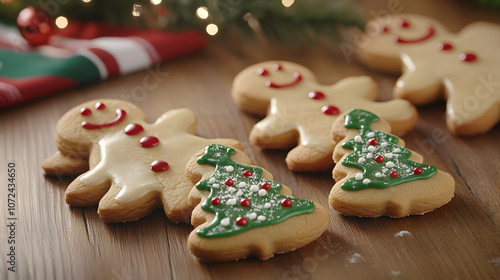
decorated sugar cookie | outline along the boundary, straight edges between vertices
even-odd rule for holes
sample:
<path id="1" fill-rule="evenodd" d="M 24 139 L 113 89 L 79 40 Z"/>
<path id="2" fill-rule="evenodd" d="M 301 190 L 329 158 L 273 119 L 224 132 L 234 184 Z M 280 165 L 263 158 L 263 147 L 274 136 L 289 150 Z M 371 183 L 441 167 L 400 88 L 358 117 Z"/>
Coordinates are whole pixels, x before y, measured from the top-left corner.
<path id="1" fill-rule="evenodd" d="M 288 153 L 286 161 L 289 168 L 295 171 L 312 171 L 325 170 L 333 166 L 331 156 L 335 144 L 331 142 L 330 131 L 333 121 L 341 114 L 355 108 L 361 108 L 373 111 L 387 119 L 393 125 L 395 133 L 400 134 L 404 133 L 413 127 L 417 119 L 417 113 L 415 109 L 409 102 L 402 100 L 394 100 L 386 102 L 376 102 L 376 83 L 370 78 L 365 76 L 346 78 L 333 85 L 322 85 L 316 82 L 314 75 L 307 68 L 294 63 L 282 61 L 268 61 L 251 66 L 239 73 L 234 81 L 232 91 L 233 99 L 240 108 L 251 113 L 268 116 L 255 125 L 251 132 L 250 139 L 253 144 L 263 148 L 276 149 L 284 149 L 299 145 Z"/>
<path id="2" fill-rule="evenodd" d="M 125 101 L 104 99 L 86 102 L 68 111 L 58 122 L 56 141 L 59 151 L 44 161 L 42 165 L 48 175 L 71 174 L 77 175 L 82 170 L 84 161 L 91 169 L 77 177 L 69 186 L 66 192 L 66 203 L 76 206 L 99 205 L 98 211 L 101 219 L 106 222 L 121 222 L 139 219 L 162 205 L 168 218 L 176 222 L 188 220 L 192 209 L 188 203 L 188 194 L 193 185 L 185 174 L 186 165 L 196 152 L 211 143 L 219 143 L 239 147 L 237 140 L 225 139 L 204 139 L 193 135 L 196 124 L 196 116 L 188 109 L 172 110 L 160 116 L 154 124 L 145 123 L 142 111 L 134 105 Z"/>
<path id="3" fill-rule="evenodd" d="M 333 125 L 332 132 L 335 142 L 340 143 L 336 146 L 333 160 L 337 163 L 333 171 L 333 176 L 336 182 L 331 191 L 329 198 L 332 208 L 341 213 L 347 215 L 369 217 L 385 216 L 400 217 L 425 213 L 446 204 L 454 195 L 455 182 L 449 174 L 439 170 L 434 166 L 422 164 L 422 156 L 405 148 L 404 141 L 390 134 L 390 125 L 371 112 L 355 109 L 339 117 Z"/>
<path id="4" fill-rule="evenodd" d="M 449 33 L 443 26 L 434 20 L 422 16 L 403 14 L 405 15 L 392 16 L 387 20 L 379 18 L 367 24 L 378 27 L 378 34 L 372 37 L 367 46 L 360 49 L 360 60 L 373 68 L 404 73 L 397 82 L 394 91 L 395 97 L 406 99 L 416 105 L 426 104 L 444 97 L 447 101 L 447 125 L 450 131 L 459 135 L 473 135 L 486 132 L 495 126 L 500 119 L 500 56 L 498 50 L 500 46 L 500 26 L 495 24 L 483 22 L 472 23 L 456 34 Z"/>
<path id="5" fill-rule="evenodd" d="M 291 190 L 285 186 L 272 181 L 272 176 L 266 171 L 260 168 L 249 165 L 250 161 L 246 155 L 229 147 L 216 144 L 212 144 L 195 156 L 188 166 L 187 171 L 193 182 L 198 182 L 190 194 L 190 202 L 195 209 L 192 216 L 192 223 L 196 228 L 191 233 L 188 239 L 188 245 L 191 252 L 200 259 L 206 261 L 227 261 L 250 257 L 256 257 L 262 259 L 267 259 L 278 253 L 282 253 L 294 250 L 311 242 L 324 232 L 328 224 L 328 213 L 323 207 L 310 201 L 291 197 Z"/>

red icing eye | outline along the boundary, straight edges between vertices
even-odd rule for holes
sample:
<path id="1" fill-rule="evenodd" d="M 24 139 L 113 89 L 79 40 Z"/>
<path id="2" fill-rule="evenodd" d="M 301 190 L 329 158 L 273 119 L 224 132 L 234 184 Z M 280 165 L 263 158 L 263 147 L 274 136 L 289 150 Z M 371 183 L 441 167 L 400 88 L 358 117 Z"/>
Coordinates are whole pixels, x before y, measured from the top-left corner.
<path id="1" fill-rule="evenodd" d="M 144 148 L 151 148 L 157 146 L 159 143 L 159 139 L 153 136 L 147 136 L 140 139 L 140 146 Z"/>
<path id="2" fill-rule="evenodd" d="M 228 179 L 225 181 L 225 185 L 228 186 L 233 186 L 234 184 L 234 183 L 232 179 Z"/>
<path id="3" fill-rule="evenodd" d="M 95 108 L 98 110 L 102 110 L 106 108 L 106 107 L 103 103 L 99 102 L 98 101 L 95 105 Z"/>
<path id="4" fill-rule="evenodd" d="M 324 114 L 329 115 L 338 115 L 340 112 L 338 108 L 334 106 L 330 105 L 324 105 L 321 110 Z"/>
<path id="5" fill-rule="evenodd" d="M 422 174 L 423 171 L 422 170 L 420 167 L 415 167 L 413 171 L 415 175 L 419 175 Z"/>
<path id="6" fill-rule="evenodd" d="M 284 207 L 290 207 L 292 206 L 292 202 L 288 199 L 284 199 L 281 201 L 281 205 Z"/>
<path id="7" fill-rule="evenodd" d="M 92 114 L 92 111 L 90 109 L 86 108 L 81 108 L 80 110 L 80 114 L 84 116 L 87 116 Z"/>
<path id="8" fill-rule="evenodd" d="M 315 100 L 320 100 L 325 98 L 325 97 L 324 93 L 317 91 L 313 91 L 308 93 L 308 97 Z"/>
<path id="9" fill-rule="evenodd" d="M 410 26 L 410 24 L 406 21 L 402 21 L 401 23 L 401 27 L 404 28 L 409 28 Z"/>
<path id="10" fill-rule="evenodd" d="M 252 176 L 253 173 L 251 172 L 253 171 L 247 170 L 245 171 L 244 171 L 243 175 L 245 176 L 243 177 L 248 177 Z"/>
<path id="11" fill-rule="evenodd" d="M 438 50 L 449 51 L 447 50 L 452 50 L 453 48 L 453 47 L 451 44 L 447 43 L 438 43 L 437 48 Z"/>
<path id="12" fill-rule="evenodd" d="M 212 199 L 211 202 L 212 205 L 216 205 L 220 204 L 220 199 L 216 197 Z"/>
<path id="13" fill-rule="evenodd" d="M 273 67 L 273 69 L 279 71 L 279 70 L 283 70 L 283 67 L 281 65 L 277 64 L 276 63 Z"/>
<path id="14" fill-rule="evenodd" d="M 270 184 L 268 183 L 264 183 L 261 185 L 261 189 L 268 190 L 269 190 L 270 186 Z"/>
<path id="15" fill-rule="evenodd" d="M 144 130 L 142 126 L 138 124 L 128 124 L 125 129 L 125 133 L 128 135 L 136 135 L 140 133 Z"/>
<path id="16" fill-rule="evenodd" d="M 250 206 L 250 201 L 247 199 L 243 199 L 240 201 L 240 205 L 243 207 L 246 207 Z"/>
<path id="17" fill-rule="evenodd" d="M 374 145 L 372 146 L 378 145 L 378 140 L 374 138 L 373 138 L 371 139 L 370 139 L 368 143 L 370 145 Z"/>
<path id="18" fill-rule="evenodd" d="M 390 177 L 393 178 L 397 178 L 398 176 L 397 172 L 395 171 L 391 171 L 389 174 Z"/>
<path id="19" fill-rule="evenodd" d="M 247 223 L 247 219 L 243 217 L 238 217 L 236 220 L 236 224 L 239 226 L 245 226 Z"/>
<path id="20" fill-rule="evenodd" d="M 384 26 L 384 28 L 382 30 L 383 33 L 385 33 L 389 32 L 389 30 L 387 26 Z"/>
<path id="21" fill-rule="evenodd" d="M 384 159 L 384 157 L 380 155 L 378 156 L 376 156 L 374 160 L 378 163 L 381 163 Z"/>
<path id="22" fill-rule="evenodd" d="M 475 54 L 469 53 L 464 53 L 460 54 L 458 58 L 459 58 L 459 60 L 466 62 L 472 62 L 476 60 L 477 60 L 477 56 Z"/>
<path id="23" fill-rule="evenodd" d="M 155 171 L 153 172 L 158 172 L 167 171 L 165 170 L 169 169 L 169 164 L 167 162 L 163 161 L 154 161 L 150 166 L 150 170 Z"/>
<path id="24" fill-rule="evenodd" d="M 257 75 L 262 76 L 268 76 L 269 74 L 269 73 L 266 69 L 262 68 L 259 68 L 257 71 Z"/>

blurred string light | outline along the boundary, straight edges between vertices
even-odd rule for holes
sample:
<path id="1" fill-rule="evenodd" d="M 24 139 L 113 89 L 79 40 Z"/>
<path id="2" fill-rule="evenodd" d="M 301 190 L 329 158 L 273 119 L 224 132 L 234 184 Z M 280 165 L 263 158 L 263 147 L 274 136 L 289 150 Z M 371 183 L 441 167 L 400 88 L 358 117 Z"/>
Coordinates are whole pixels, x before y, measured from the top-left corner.
<path id="1" fill-rule="evenodd" d="M 55 23 L 58 28 L 63 29 L 67 27 L 68 25 L 68 20 L 67 18 L 63 16 L 60 16 L 56 18 Z"/>
<path id="2" fill-rule="evenodd" d="M 91 0 L 82 0 L 82 2 L 87 3 L 91 2 Z"/>
<path id="3" fill-rule="evenodd" d="M 158 5 L 163 1 L 161 0 L 150 0 L 150 2 L 154 5 Z"/>
<path id="4" fill-rule="evenodd" d="M 295 1 L 296 0 L 282 0 L 282 4 L 283 6 L 288 8 L 289 7 L 293 5 Z"/>
<path id="5" fill-rule="evenodd" d="M 210 35 L 213 36 L 217 34 L 218 32 L 218 26 L 212 23 L 210 24 L 208 24 L 206 28 L 206 32 Z"/>
<path id="6" fill-rule="evenodd" d="M 142 6 L 138 4 L 134 4 L 133 7 L 132 12 L 132 16 L 137 17 L 139 17 L 141 15 L 142 11 Z"/>
<path id="7" fill-rule="evenodd" d="M 200 7 L 196 10 L 196 14 L 199 18 L 203 19 L 207 19 L 209 15 L 208 9 L 205 7 Z"/>

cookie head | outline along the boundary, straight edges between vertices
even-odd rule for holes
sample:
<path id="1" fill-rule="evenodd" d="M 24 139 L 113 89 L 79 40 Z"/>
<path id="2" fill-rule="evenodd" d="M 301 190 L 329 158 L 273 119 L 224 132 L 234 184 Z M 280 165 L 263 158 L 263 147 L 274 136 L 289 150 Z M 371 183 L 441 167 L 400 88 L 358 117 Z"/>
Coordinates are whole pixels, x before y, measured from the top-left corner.
<path id="1" fill-rule="evenodd" d="M 245 69 L 237 75 L 234 81 L 232 90 L 233 98 L 238 105 L 243 109 L 250 112 L 264 115 L 269 104 L 270 99 L 280 94 L 285 94 L 290 90 L 301 89 L 308 86 L 308 83 L 317 81 L 314 74 L 308 69 L 303 66 L 291 62 L 283 61 L 268 61 L 253 65 Z"/>
<path id="2" fill-rule="evenodd" d="M 142 111 L 134 105 L 126 101 L 105 99 L 93 100 L 77 106 L 68 111 L 59 121 L 56 128 L 57 134 L 56 140 L 59 149 L 63 154 L 71 156 L 85 157 L 92 142 L 97 142 L 104 136 L 124 129 L 129 124 L 138 121 L 144 121 L 145 117 Z"/>

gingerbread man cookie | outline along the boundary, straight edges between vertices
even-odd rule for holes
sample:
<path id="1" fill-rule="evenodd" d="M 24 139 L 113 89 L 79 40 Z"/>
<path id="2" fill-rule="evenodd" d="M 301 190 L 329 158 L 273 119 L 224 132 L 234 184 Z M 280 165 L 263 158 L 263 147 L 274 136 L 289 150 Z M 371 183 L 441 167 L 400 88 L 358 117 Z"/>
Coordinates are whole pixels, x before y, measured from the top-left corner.
<path id="1" fill-rule="evenodd" d="M 451 132 L 460 135 L 473 135 L 486 132 L 494 127 L 500 119 L 500 56 L 498 50 L 500 46 L 500 26 L 495 24 L 480 22 L 470 24 L 457 34 L 450 33 L 436 21 L 425 17 L 405 14 L 391 17 L 386 20 L 379 18 L 372 21 L 368 24 L 379 27 L 379 31 L 360 52 L 361 61 L 374 68 L 399 72 L 404 72 L 396 84 L 394 90 L 395 97 L 406 99 L 416 105 L 427 104 L 443 97 L 447 100 L 447 126 Z"/>
<path id="2" fill-rule="evenodd" d="M 336 182 L 331 191 L 329 198 L 331 207 L 342 214 L 355 216 L 372 217 L 384 216 L 399 217 L 426 213 L 447 203 L 454 195 L 455 183 L 451 175 L 439 170 L 434 166 L 422 164 L 423 158 L 418 154 L 405 148 L 404 141 L 390 134 L 391 129 L 389 124 L 372 113 L 364 110 L 355 109 L 338 118 L 333 124 L 332 133 L 335 142 L 340 143 L 336 146 L 333 160 L 337 163 L 333 171 L 333 176 Z"/>
<path id="3" fill-rule="evenodd" d="M 331 157 L 335 143 L 331 142 L 330 133 L 331 125 L 338 115 L 354 108 L 361 108 L 373 111 L 387 119 L 393 125 L 395 133 L 401 134 L 412 128 L 417 120 L 417 113 L 415 108 L 408 102 L 401 100 L 394 100 L 386 102 L 375 102 L 376 96 L 376 83 L 370 78 L 365 76 L 346 78 L 333 85 L 322 85 L 317 83 L 311 71 L 301 65 L 284 61 L 268 61 L 251 66 L 239 73 L 234 81 L 232 91 L 233 99 L 240 108 L 248 112 L 261 115 L 269 114 L 265 118 L 255 125 L 251 132 L 250 139 L 253 144 L 263 148 L 276 149 L 284 149 L 299 145 L 289 152 L 286 161 L 289 168 L 294 171 L 314 171 L 330 169 L 333 165 Z"/>
<path id="4" fill-rule="evenodd" d="M 175 222 L 188 220 L 192 209 L 188 203 L 188 195 L 193 185 L 185 174 L 186 165 L 196 152 L 213 142 L 239 147 L 238 141 L 229 139 L 204 139 L 193 135 L 196 124 L 196 118 L 193 112 L 187 109 L 172 110 L 160 116 L 154 124 L 145 123 L 143 112 L 133 104 L 124 101 L 107 99 L 90 101 L 75 107 L 66 113 L 58 122 L 56 141 L 59 151 L 41 164 L 48 175 L 70 174 L 82 171 L 78 162 L 87 161 L 91 169 L 77 177 L 69 186 L 66 192 L 66 203 L 76 206 L 99 205 L 98 210 L 100 218 L 106 222 L 122 222 L 139 219 L 158 207 L 162 206 L 168 218 Z"/>
<path id="5" fill-rule="evenodd" d="M 321 206 L 310 201 L 291 197 L 291 190 L 287 187 L 272 181 L 272 174 L 258 167 L 250 166 L 251 162 L 244 153 L 222 145 L 213 144 L 198 153 L 188 165 L 187 172 L 193 183 L 198 182 L 191 192 L 189 198 L 191 204 L 195 209 L 192 216 L 192 224 L 196 227 L 188 237 L 188 247 L 195 256 L 204 261 L 227 261 L 250 257 L 256 257 L 260 259 L 267 259 L 278 253 L 283 253 L 294 250 L 311 242 L 324 232 L 328 224 L 328 212 Z"/>

